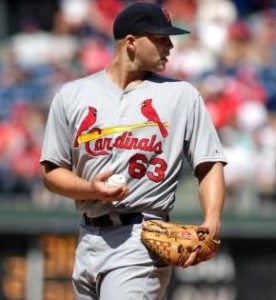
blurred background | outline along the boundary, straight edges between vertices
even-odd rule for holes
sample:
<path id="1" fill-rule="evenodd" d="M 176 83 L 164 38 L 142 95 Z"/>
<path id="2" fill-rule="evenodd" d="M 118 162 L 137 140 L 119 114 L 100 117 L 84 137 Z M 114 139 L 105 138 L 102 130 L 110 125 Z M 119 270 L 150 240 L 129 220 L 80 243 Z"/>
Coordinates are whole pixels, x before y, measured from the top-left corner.
<path id="1" fill-rule="evenodd" d="M 174 23 L 191 31 L 190 35 L 171 37 L 174 44 L 169 64 L 165 73 L 176 78 L 187 80 L 199 89 L 220 137 L 229 163 L 225 168 L 227 192 L 222 228 L 223 241 L 219 255 L 213 260 L 185 270 L 175 269 L 169 291 L 169 300 L 276 300 L 276 36 L 276 0 L 164 0 L 151 2 L 159 3 L 167 8 Z M 0 300 L 50 300 L 73 299 L 70 279 L 73 263 L 79 217 L 75 213 L 73 201 L 49 193 L 43 186 L 39 176 L 38 163 L 46 118 L 53 95 L 63 83 L 95 72 L 105 67 L 110 60 L 113 50 L 112 27 L 113 18 L 125 5 L 136 1 L 118 0 L 0 0 L 0 240 Z M 182 172 L 172 219 L 187 223 L 201 223 L 201 215 L 195 181 L 186 165 Z"/>

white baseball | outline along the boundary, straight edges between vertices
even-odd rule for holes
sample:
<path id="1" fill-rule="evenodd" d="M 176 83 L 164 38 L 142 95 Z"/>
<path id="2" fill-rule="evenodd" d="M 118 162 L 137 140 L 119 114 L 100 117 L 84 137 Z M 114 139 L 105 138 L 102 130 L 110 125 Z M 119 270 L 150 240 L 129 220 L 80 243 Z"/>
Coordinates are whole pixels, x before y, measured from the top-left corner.
<path id="1" fill-rule="evenodd" d="M 108 178 L 106 182 L 107 186 L 112 187 L 112 186 L 116 186 L 125 185 L 126 183 L 126 179 L 123 175 L 119 174 L 114 174 Z"/>

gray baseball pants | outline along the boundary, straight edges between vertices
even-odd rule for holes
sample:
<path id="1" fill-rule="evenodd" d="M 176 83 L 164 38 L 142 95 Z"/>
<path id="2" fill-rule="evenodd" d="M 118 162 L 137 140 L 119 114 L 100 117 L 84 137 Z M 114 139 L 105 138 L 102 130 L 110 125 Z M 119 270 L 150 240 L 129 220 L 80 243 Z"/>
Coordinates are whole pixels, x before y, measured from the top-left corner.
<path id="1" fill-rule="evenodd" d="M 80 225 L 79 240 L 76 251 L 75 264 L 72 278 L 76 300 L 165 300 L 167 287 L 169 283 L 171 272 L 171 267 L 166 266 L 152 257 L 140 240 L 141 224 L 137 224 L 102 229 Z"/>

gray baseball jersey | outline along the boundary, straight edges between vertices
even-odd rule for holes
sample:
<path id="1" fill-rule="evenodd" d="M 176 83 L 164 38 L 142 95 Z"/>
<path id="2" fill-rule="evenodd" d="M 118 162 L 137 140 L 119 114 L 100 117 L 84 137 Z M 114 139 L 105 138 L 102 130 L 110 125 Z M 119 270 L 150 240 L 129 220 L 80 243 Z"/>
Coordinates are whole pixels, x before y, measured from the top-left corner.
<path id="1" fill-rule="evenodd" d="M 122 202 L 105 203 L 96 200 L 90 201 L 76 200 L 76 208 L 81 214 L 86 213 L 89 217 L 94 217 L 109 213 L 114 210 L 121 212 L 141 211 L 150 214 L 167 215 L 173 206 L 184 153 L 193 171 L 199 163 L 220 161 L 226 163 L 221 144 L 198 91 L 190 83 L 169 79 L 153 73 L 144 81 L 132 89 L 126 90 L 119 89 L 111 80 L 104 70 L 93 75 L 65 84 L 56 94 L 51 105 L 45 131 L 41 161 L 49 161 L 59 166 L 69 168 L 78 175 L 89 180 L 101 171 L 108 170 L 122 174 L 126 177 L 130 190 L 129 194 Z"/>

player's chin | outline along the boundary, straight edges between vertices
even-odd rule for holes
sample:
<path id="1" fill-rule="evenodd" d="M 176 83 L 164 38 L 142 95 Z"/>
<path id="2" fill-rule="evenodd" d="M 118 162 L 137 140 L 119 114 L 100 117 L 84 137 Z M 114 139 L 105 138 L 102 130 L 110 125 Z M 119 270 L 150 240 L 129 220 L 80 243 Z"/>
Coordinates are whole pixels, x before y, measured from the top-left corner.
<path id="1" fill-rule="evenodd" d="M 149 65 L 143 69 L 146 71 L 153 72 L 161 72 L 165 70 L 166 68 L 166 63 L 165 63 L 162 61 L 158 61 L 157 63 Z"/>
<path id="2" fill-rule="evenodd" d="M 161 72 L 165 70 L 166 68 L 166 63 L 161 62 L 160 64 L 159 62 L 159 64 L 155 66 L 155 70 L 153 71 Z"/>
<path id="3" fill-rule="evenodd" d="M 168 59 L 166 58 L 162 58 L 164 59 L 161 59 L 158 65 L 158 66 L 160 70 L 161 71 L 165 70 L 166 66 L 168 62 Z"/>

